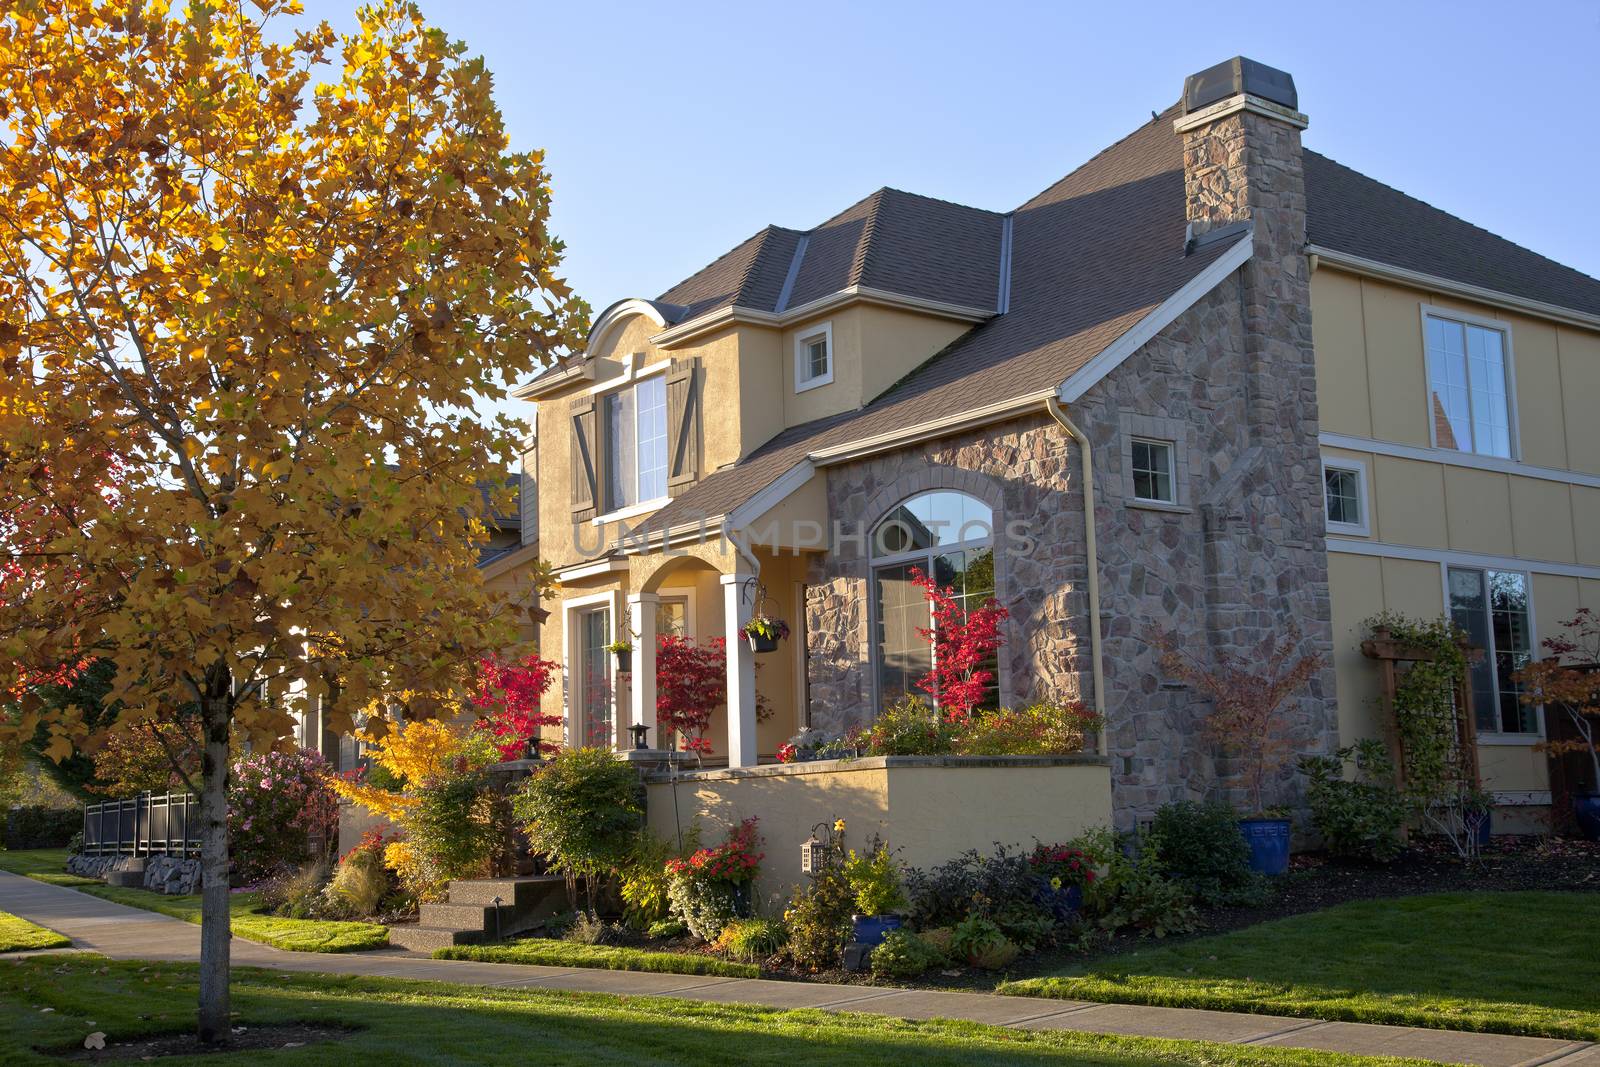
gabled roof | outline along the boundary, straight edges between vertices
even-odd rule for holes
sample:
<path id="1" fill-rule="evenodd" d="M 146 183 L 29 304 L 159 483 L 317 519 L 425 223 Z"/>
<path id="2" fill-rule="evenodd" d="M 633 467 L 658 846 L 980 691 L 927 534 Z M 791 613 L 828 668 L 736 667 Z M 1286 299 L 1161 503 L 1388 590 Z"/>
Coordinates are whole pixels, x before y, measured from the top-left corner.
<path id="1" fill-rule="evenodd" d="M 809 456 L 973 412 L 1003 410 L 1008 402 L 1046 395 L 1201 278 L 1208 268 L 1233 262 L 1248 234 L 1214 241 L 1185 254 L 1186 220 L 1181 139 L 1173 127 L 1176 104 L 1006 216 L 883 188 L 810 232 L 768 228 L 660 297 L 695 309 L 686 318 L 735 303 L 768 311 L 790 309 L 853 284 L 1003 311 L 981 322 L 864 408 L 786 429 L 735 466 L 711 473 L 651 518 L 652 530 L 732 512 Z M 1593 315 L 1600 315 L 1600 282 L 1417 200 L 1313 152 L 1304 153 L 1309 243 L 1357 257 Z M 1006 219 L 1011 221 L 1008 304 L 999 305 L 1000 241 Z"/>

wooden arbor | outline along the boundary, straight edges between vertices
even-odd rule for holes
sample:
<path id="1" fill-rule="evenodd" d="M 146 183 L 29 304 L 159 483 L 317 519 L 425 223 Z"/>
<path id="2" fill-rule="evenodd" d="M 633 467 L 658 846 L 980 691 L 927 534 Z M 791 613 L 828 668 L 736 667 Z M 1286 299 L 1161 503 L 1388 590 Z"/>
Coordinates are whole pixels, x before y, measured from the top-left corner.
<path id="1" fill-rule="evenodd" d="M 1436 660 L 1437 656 L 1434 650 L 1401 644 L 1393 638 L 1388 627 L 1376 627 L 1371 638 L 1362 642 L 1362 654 L 1379 662 L 1381 673 L 1381 697 L 1384 714 L 1385 737 L 1395 769 L 1397 787 L 1404 789 L 1406 785 L 1406 754 L 1396 712 L 1395 701 L 1403 664 Z M 1461 645 L 1466 663 L 1455 683 L 1452 703 L 1456 729 L 1456 755 L 1464 775 L 1475 789 L 1480 783 L 1475 720 L 1470 672 L 1472 663 L 1481 650 L 1463 641 Z"/>

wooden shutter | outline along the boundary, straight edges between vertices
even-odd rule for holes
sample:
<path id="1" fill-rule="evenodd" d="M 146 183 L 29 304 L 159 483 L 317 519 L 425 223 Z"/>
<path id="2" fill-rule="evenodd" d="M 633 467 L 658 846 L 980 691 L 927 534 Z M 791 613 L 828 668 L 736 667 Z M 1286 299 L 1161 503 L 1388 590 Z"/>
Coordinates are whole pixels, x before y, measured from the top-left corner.
<path id="1" fill-rule="evenodd" d="M 693 483 L 699 476 L 701 457 L 701 378 L 698 372 L 699 361 L 697 357 L 680 361 L 675 359 L 667 378 L 667 407 L 669 464 L 668 481 L 669 492 Z"/>
<path id="2" fill-rule="evenodd" d="M 572 429 L 571 446 L 571 505 L 577 519 L 585 518 L 584 512 L 593 513 L 597 499 L 597 464 L 595 405 L 594 397 L 589 394 L 572 400 L 570 411 Z"/>

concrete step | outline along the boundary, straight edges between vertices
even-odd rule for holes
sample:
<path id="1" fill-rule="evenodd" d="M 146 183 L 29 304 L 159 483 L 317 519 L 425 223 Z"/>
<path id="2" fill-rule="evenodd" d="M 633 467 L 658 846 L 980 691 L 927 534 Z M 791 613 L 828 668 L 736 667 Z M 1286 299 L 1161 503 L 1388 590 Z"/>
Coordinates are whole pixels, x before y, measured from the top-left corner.
<path id="1" fill-rule="evenodd" d="M 493 906 L 496 897 L 500 898 L 501 905 L 519 908 L 540 906 L 549 898 L 558 896 L 565 901 L 565 879 L 557 874 L 522 878 L 509 878 L 458 880 L 449 882 L 449 903 L 455 905 Z"/>
<path id="2" fill-rule="evenodd" d="M 483 931 L 492 935 L 496 929 L 495 921 L 498 910 L 501 928 L 507 926 L 516 917 L 517 909 L 510 906 L 499 907 L 471 904 L 444 903 L 440 904 L 422 904 L 420 911 L 420 926 Z"/>
<path id="3" fill-rule="evenodd" d="M 482 931 L 463 930 L 426 926 L 419 924 L 398 924 L 390 927 L 389 943 L 417 952 L 431 952 L 437 949 L 454 945 L 479 943 L 488 940 Z"/>

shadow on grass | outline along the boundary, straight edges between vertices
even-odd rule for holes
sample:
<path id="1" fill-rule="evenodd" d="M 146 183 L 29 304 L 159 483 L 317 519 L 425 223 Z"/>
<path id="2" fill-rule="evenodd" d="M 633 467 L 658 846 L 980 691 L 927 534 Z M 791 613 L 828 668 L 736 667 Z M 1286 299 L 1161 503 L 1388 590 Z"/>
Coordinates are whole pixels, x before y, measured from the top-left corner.
<path id="1" fill-rule="evenodd" d="M 584 993 L 497 989 L 375 978 L 338 977 L 241 970 L 235 973 L 233 1007 L 245 1025 L 303 1024 L 361 1029 L 333 1046 L 250 1052 L 248 1061 L 288 1064 L 364 1063 L 435 1064 L 739 1064 L 762 1060 L 858 1065 L 907 1063 L 934 1065 L 1065 1062 L 1123 1067 L 1151 1064 L 1354 1064 L 1366 1061 L 1295 1050 L 1251 1049 L 1075 1034 L 1007 1030 L 964 1023 L 908 1022 L 874 1017 Z M 194 968 L 188 965 L 144 965 L 84 957 L 53 957 L 0 968 L 0 1011 L 18 1022 L 0 1035 L 0 1062 L 53 1062 L 32 1049 L 78 1044 L 91 1025 L 114 1039 L 175 1028 L 193 1018 Z M 163 1063 L 218 1064 L 217 1056 L 173 1058 Z M 230 1054 L 223 1062 L 246 1062 Z"/>

